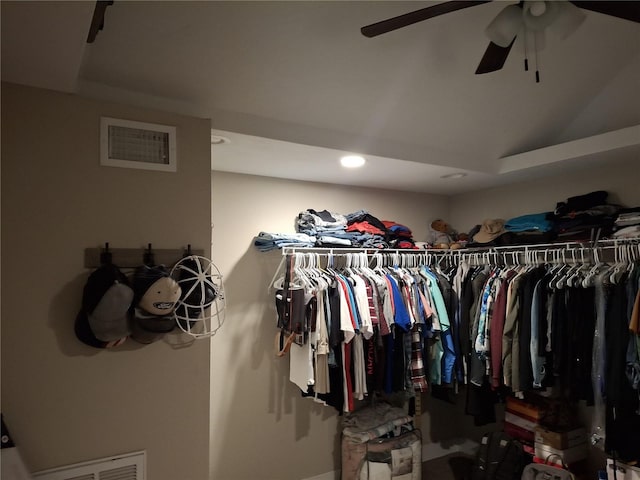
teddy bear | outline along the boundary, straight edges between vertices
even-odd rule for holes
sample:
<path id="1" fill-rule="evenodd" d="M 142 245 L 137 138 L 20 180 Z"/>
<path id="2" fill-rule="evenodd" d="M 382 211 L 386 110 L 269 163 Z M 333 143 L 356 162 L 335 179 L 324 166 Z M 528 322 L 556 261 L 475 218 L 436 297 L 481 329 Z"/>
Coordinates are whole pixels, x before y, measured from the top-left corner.
<path id="1" fill-rule="evenodd" d="M 429 227 L 428 236 L 428 242 L 433 248 L 440 249 L 454 249 L 461 248 L 461 244 L 456 241 L 457 236 L 456 232 L 452 229 L 447 222 L 442 219 L 437 219 L 432 221 Z"/>

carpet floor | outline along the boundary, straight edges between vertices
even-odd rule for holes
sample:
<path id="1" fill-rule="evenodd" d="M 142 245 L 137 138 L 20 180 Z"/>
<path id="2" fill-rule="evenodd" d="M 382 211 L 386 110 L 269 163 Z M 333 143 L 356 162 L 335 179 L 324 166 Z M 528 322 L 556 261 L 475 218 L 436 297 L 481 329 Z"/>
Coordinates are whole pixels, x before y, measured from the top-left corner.
<path id="1" fill-rule="evenodd" d="M 422 467 L 422 480 L 469 480 L 471 477 L 471 468 L 474 461 L 474 457 L 460 453 L 455 453 L 423 462 Z"/>

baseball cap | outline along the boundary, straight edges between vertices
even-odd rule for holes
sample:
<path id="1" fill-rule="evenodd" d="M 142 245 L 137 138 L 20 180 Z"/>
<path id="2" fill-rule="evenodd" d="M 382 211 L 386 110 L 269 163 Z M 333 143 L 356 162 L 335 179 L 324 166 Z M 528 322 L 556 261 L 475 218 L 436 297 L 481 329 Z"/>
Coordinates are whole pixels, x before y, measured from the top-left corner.
<path id="1" fill-rule="evenodd" d="M 170 315 L 174 310 L 176 302 L 180 299 L 181 293 L 181 289 L 177 282 L 171 278 L 168 270 L 164 265 L 150 266 L 143 265 L 137 268 L 134 275 L 133 286 L 135 294 L 134 301 L 135 306 L 144 310 L 149 314 L 161 316 L 166 315 Z"/>
<path id="2" fill-rule="evenodd" d="M 82 306 L 76 318 L 75 325 L 75 333 L 79 340 L 88 345 L 98 348 L 109 348 L 122 344 L 130 334 L 129 321 L 129 314 L 134 296 L 134 293 L 125 274 L 114 264 L 108 263 L 102 265 L 91 273 L 83 289 Z"/>
<path id="3" fill-rule="evenodd" d="M 171 277 L 169 272 L 164 265 L 149 266 L 144 265 L 137 268 L 133 276 L 134 306 L 132 317 L 132 329 L 131 338 L 139 343 L 148 344 L 158 340 L 165 334 L 173 330 L 177 323 L 172 315 L 181 294 L 181 289 L 177 282 Z"/>
<path id="4" fill-rule="evenodd" d="M 178 283 L 182 290 L 181 298 L 176 307 L 175 311 L 175 315 L 178 321 L 184 326 L 181 322 L 185 320 L 196 320 L 201 317 L 205 309 L 208 308 L 215 299 L 218 293 L 216 287 L 210 275 L 204 275 L 203 273 L 206 269 L 197 257 L 190 257 L 182 260 L 179 267 Z"/>
<path id="5" fill-rule="evenodd" d="M 493 241 L 501 235 L 506 232 L 504 227 L 505 221 L 502 219 L 487 219 L 483 221 L 483 222 L 479 230 L 473 237 L 473 241 L 479 243 L 489 243 Z"/>

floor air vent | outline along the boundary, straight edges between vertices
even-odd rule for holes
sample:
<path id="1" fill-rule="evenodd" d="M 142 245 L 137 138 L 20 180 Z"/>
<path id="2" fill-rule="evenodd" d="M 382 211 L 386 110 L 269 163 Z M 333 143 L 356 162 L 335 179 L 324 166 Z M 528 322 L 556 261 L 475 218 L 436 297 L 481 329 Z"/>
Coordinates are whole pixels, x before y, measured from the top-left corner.
<path id="1" fill-rule="evenodd" d="M 75 464 L 35 473 L 33 475 L 34 480 L 145 480 L 146 453 L 141 451 Z"/>

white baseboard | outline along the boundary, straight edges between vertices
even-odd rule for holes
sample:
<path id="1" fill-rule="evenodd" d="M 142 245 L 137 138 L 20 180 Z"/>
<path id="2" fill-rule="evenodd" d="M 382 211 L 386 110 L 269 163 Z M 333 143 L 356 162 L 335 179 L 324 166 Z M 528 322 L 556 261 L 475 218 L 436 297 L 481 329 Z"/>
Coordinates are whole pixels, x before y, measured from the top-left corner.
<path id="1" fill-rule="evenodd" d="M 312 477 L 305 478 L 300 480 L 339 480 L 341 471 L 340 470 L 336 470 L 334 471 L 328 472 Z"/>

